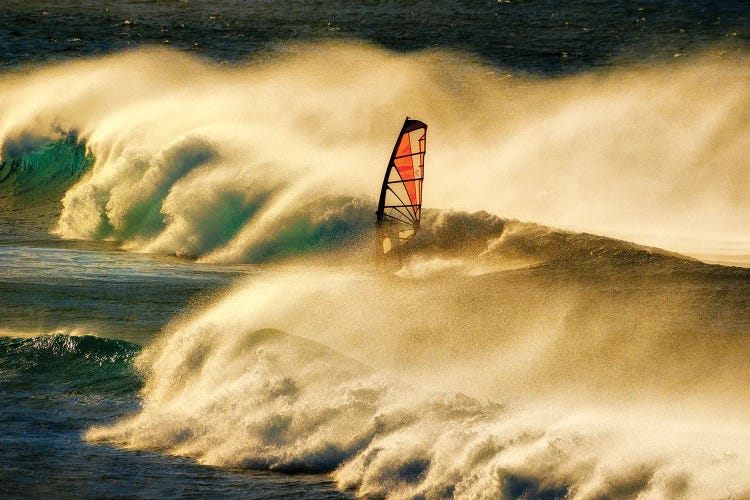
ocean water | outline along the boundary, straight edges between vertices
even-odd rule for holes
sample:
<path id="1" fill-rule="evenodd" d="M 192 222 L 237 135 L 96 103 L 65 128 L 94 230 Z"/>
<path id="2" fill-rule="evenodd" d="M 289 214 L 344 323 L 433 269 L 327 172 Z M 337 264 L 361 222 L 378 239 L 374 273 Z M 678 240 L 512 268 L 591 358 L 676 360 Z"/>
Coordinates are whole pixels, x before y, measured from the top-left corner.
<path id="1" fill-rule="evenodd" d="M 0 497 L 240 498 L 742 498 L 750 496 L 750 222 L 750 10 L 746 2 L 529 2 L 255 2 L 191 0 L 45 2 L 4 0 L 0 7 Z M 422 229 L 400 258 L 378 262 L 373 255 L 375 200 L 392 142 L 406 114 L 429 124 Z"/>

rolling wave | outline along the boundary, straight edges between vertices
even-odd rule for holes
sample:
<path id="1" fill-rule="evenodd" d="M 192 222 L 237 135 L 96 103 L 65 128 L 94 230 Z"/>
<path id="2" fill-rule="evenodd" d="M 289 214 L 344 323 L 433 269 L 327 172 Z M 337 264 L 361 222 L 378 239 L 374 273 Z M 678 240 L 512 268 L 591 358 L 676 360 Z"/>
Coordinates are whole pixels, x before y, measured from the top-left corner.
<path id="1" fill-rule="evenodd" d="M 140 346 L 120 340 L 102 338 L 90 335 L 77 336 L 65 333 L 55 333 L 46 335 L 27 337 L 16 337 L 0 336 L 0 382 L 5 388 L 14 387 L 22 389 L 30 387 L 39 387 L 46 384 L 54 386 L 56 391 L 101 391 L 119 393 L 130 393 L 140 386 L 141 380 L 132 367 L 133 359 L 140 353 Z"/>
<path id="2" fill-rule="evenodd" d="M 425 210 L 420 232 L 410 245 L 404 258 L 405 264 L 399 271 L 400 276 L 418 277 L 439 272 L 461 272 L 474 275 L 527 267 L 546 266 L 548 270 L 556 272 L 592 273 L 611 272 L 623 276 L 628 270 L 643 273 L 709 272 L 714 274 L 746 274 L 741 270 L 721 269 L 706 265 L 692 258 L 664 250 L 592 234 L 561 230 L 540 225 L 504 219 L 483 211 L 477 212 Z"/>
<path id="3" fill-rule="evenodd" d="M 206 262 L 260 262 L 354 246 L 366 239 L 377 189 L 395 130 L 407 112 L 431 124 L 424 203 L 430 207 L 489 213 L 700 254 L 708 242 L 750 242 L 747 224 L 750 202 L 746 189 L 748 167 L 744 144 L 748 134 L 747 56 L 706 53 L 700 58 L 652 66 L 615 69 L 606 75 L 583 75 L 551 79 L 529 79 L 454 53 L 428 52 L 400 55 L 358 42 L 290 45 L 258 56 L 246 65 L 227 68 L 213 65 L 173 50 L 143 49 L 5 76 L 0 82 L 0 136 L 4 184 L 24 192 L 46 185 L 67 186 L 55 232 L 64 238 L 117 240 L 127 249 L 194 257 Z M 78 131 L 46 146 L 33 137 L 55 137 L 61 131 Z"/>
<path id="4" fill-rule="evenodd" d="M 202 464 L 293 472 L 331 472 L 340 488 L 364 497 L 407 498 L 495 498 L 710 497 L 720 495 L 748 495 L 750 484 L 745 473 L 750 465 L 744 410 L 750 374 L 743 365 L 749 350 L 744 339 L 748 318 L 731 332 L 721 325 L 723 342 L 716 342 L 716 326 L 708 317 L 686 329 L 682 321 L 690 298 L 719 314 L 724 300 L 688 281 L 670 285 L 658 278 L 653 290 L 643 284 L 628 292 L 627 283 L 644 277 L 621 278 L 604 285 L 599 278 L 565 284 L 555 274 L 527 269 L 519 283 L 517 273 L 448 280 L 395 282 L 383 276 L 311 270 L 309 266 L 242 283 L 212 306 L 174 324 L 139 356 L 136 365 L 145 378 L 142 407 L 136 413 L 112 424 L 90 428 L 87 440 L 192 457 Z M 661 297 L 656 311 L 648 308 L 656 293 Z M 601 287 L 587 296 L 588 288 Z"/>
<path id="5" fill-rule="evenodd" d="M 188 456 L 216 466 L 331 473 L 340 487 L 362 496 L 413 498 L 541 497 L 585 499 L 638 496 L 699 498 L 750 494 L 750 442 L 747 431 L 750 282 L 749 270 L 708 265 L 653 245 L 680 251 L 680 239 L 750 241 L 747 140 L 750 129 L 747 55 L 706 54 L 685 62 L 615 69 L 609 74 L 546 79 L 525 78 L 454 53 L 394 54 L 372 46 L 349 42 L 287 46 L 238 67 L 218 67 L 176 51 L 145 49 L 7 75 L 0 80 L 0 189 L 23 204 L 48 191 L 63 205 L 54 231 L 63 238 L 116 240 L 129 250 L 186 256 L 213 263 L 288 261 L 250 276 L 203 309 L 176 319 L 147 347 L 70 332 L 22 338 L 0 336 L 0 383 L 21 393 L 40 384 L 64 391 L 140 392 L 143 401 L 126 418 L 87 430 L 86 440 Z M 372 258 L 373 187 L 380 186 L 383 163 L 405 110 L 430 124 L 424 220 L 395 277 L 360 264 Z"/>
<path id="6" fill-rule="evenodd" d="M 90 169 L 94 162 L 94 157 L 86 151 L 85 144 L 79 140 L 77 133 L 71 132 L 56 140 L 45 138 L 23 137 L 14 141 L 4 143 L 0 158 L 0 194 L 7 196 L 30 195 L 34 196 L 45 195 L 61 195 Z"/>

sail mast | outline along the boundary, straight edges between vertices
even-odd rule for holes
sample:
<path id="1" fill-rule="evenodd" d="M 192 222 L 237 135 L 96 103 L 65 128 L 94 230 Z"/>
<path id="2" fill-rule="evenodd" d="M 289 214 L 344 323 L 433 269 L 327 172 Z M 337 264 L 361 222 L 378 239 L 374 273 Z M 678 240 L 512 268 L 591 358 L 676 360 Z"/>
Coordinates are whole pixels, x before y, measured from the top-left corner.
<path id="1" fill-rule="evenodd" d="M 383 221 L 385 200 L 388 189 L 388 181 L 391 170 L 394 165 L 394 157 L 396 156 L 401 138 L 408 123 L 410 118 L 407 115 L 395 143 L 389 162 L 388 166 L 386 169 L 382 185 L 377 213 L 377 221 L 380 225 Z"/>

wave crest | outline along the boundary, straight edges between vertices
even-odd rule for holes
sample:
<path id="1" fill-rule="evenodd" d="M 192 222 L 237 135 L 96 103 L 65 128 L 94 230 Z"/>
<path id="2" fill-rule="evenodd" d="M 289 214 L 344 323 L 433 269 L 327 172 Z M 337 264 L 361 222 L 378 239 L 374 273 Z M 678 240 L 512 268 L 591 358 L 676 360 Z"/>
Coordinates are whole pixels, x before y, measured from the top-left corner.
<path id="1" fill-rule="evenodd" d="M 65 238 L 104 238 L 122 241 L 130 249 L 192 256 L 215 262 L 254 262 L 323 249 L 342 236 L 345 247 L 361 236 L 365 210 L 326 222 L 325 214 L 356 201 L 369 204 L 379 185 L 394 133 L 406 112 L 430 123 L 430 141 L 425 188 L 425 206 L 497 213 L 512 218 L 610 235 L 679 251 L 691 241 L 699 246 L 711 240 L 748 241 L 747 218 L 750 202 L 746 191 L 748 166 L 744 146 L 748 131 L 747 56 L 741 54 L 719 58 L 709 56 L 646 68 L 614 68 L 610 74 L 547 79 L 527 79 L 453 53 L 430 52 L 397 54 L 363 44 L 342 42 L 288 46 L 244 66 L 220 68 L 176 51 L 146 49 L 53 66 L 0 81 L 0 133 L 4 154 L 13 152 L 26 138 L 53 137 L 57 130 L 76 130 L 97 161 L 90 168 L 47 165 L 45 177 L 58 170 L 78 183 L 65 194 L 57 232 Z M 280 228 L 288 232 L 275 244 L 269 235 Z M 437 234 L 439 246 L 452 243 Z"/>
<path id="2" fill-rule="evenodd" d="M 21 338 L 0 336 L 0 378 L 3 384 L 17 383 L 26 387 L 30 384 L 50 384 L 66 387 L 70 390 L 103 390 L 127 393 L 137 389 L 142 381 L 133 370 L 132 362 L 141 350 L 140 346 L 125 341 L 98 337 L 91 335 L 77 335 L 65 333 L 54 333 L 45 335 Z"/>
<path id="3" fill-rule="evenodd" d="M 559 411 L 548 400 L 543 406 L 523 408 L 479 401 L 458 393 L 428 391 L 400 381 L 315 342 L 272 329 L 253 330 L 257 302 L 250 302 L 246 314 L 227 316 L 227 300 L 177 328 L 145 350 L 138 363 L 147 375 L 141 411 L 115 424 L 89 429 L 85 439 L 133 448 L 157 449 L 194 458 L 203 464 L 294 472 L 331 472 L 340 488 L 364 497 L 405 498 L 493 498 L 544 497 L 581 499 L 638 495 L 702 497 L 726 490 L 741 495 L 750 491 L 750 483 L 742 473 L 750 463 L 745 433 L 726 430 L 725 434 L 685 419 L 676 427 L 662 416 L 657 420 L 623 413 L 584 409 Z"/>
<path id="4" fill-rule="evenodd" d="M 54 195 L 59 196 L 89 170 L 94 162 L 94 157 L 79 138 L 77 132 L 70 132 L 57 139 L 27 135 L 3 143 L 3 148 L 0 154 L 0 195 L 11 196 L 25 195 L 35 197 L 42 195 Z"/>

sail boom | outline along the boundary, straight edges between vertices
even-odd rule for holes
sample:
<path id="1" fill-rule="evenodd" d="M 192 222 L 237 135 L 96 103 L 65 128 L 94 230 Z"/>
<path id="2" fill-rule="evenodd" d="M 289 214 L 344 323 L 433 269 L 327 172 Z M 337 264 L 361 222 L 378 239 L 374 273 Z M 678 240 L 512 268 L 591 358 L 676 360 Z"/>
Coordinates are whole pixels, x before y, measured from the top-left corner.
<path id="1" fill-rule="evenodd" d="M 411 182 L 422 181 L 423 179 L 423 177 L 419 177 L 421 178 L 417 178 L 406 180 L 400 180 L 388 181 L 387 184 L 396 183 L 402 183 Z"/>
<path id="2" fill-rule="evenodd" d="M 395 158 L 394 159 L 394 160 L 397 159 L 406 158 L 422 154 L 421 152 L 416 152 L 408 154 L 393 157 Z"/>

